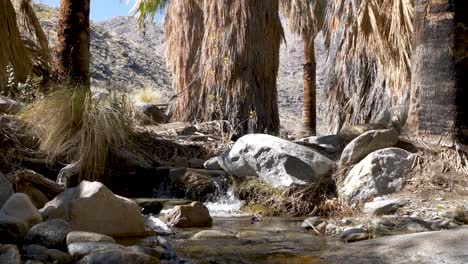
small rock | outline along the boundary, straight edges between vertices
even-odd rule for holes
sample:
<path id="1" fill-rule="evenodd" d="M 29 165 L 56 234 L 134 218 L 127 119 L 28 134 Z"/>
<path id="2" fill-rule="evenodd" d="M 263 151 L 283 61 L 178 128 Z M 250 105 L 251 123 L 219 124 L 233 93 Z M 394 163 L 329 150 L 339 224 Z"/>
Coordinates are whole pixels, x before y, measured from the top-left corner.
<path id="1" fill-rule="evenodd" d="M 337 225 L 330 223 L 326 226 L 325 232 L 328 234 L 337 234 L 340 232 L 340 228 Z"/>
<path id="2" fill-rule="evenodd" d="M 133 199 L 141 208 L 143 210 L 141 210 L 144 215 L 152 214 L 156 215 L 160 213 L 163 208 L 163 204 L 160 200 L 156 199 L 147 198 L 144 198 L 140 199 Z"/>
<path id="3" fill-rule="evenodd" d="M 46 251 L 47 256 L 48 255 L 50 262 L 54 263 L 55 264 L 65 264 L 72 263 L 73 261 L 73 259 L 69 254 L 56 249 L 50 249 Z"/>
<path id="4" fill-rule="evenodd" d="M 153 216 L 147 216 L 145 219 L 145 225 L 152 230 L 156 232 L 157 235 L 169 235 L 174 233 L 174 232 L 171 227 L 158 218 Z"/>
<path id="5" fill-rule="evenodd" d="M 212 239 L 210 240 L 217 239 L 235 239 L 236 237 L 236 235 L 231 233 L 217 230 L 204 230 L 195 234 L 193 237 L 194 240 L 203 240 Z"/>
<path id="6" fill-rule="evenodd" d="M 6 202 L 14 193 L 12 185 L 5 177 L 1 172 L 0 175 L 0 208 L 2 208 L 2 207 Z"/>
<path id="7" fill-rule="evenodd" d="M 346 126 L 344 127 L 340 130 L 339 135 L 341 137 L 347 142 L 349 142 L 368 131 L 373 130 L 378 130 L 385 129 L 388 127 L 384 124 L 374 124 L 370 123 L 372 124 L 365 124 Z"/>
<path id="8" fill-rule="evenodd" d="M 73 243 L 84 242 L 100 242 L 115 243 L 115 241 L 112 237 L 105 235 L 91 232 L 75 231 L 71 231 L 66 237 L 66 244 L 69 245 Z"/>
<path id="9" fill-rule="evenodd" d="M 315 227 L 323 222 L 322 221 L 320 218 L 321 217 L 311 217 L 304 220 L 301 225 L 302 228 L 310 230 L 311 229 L 313 229 L 312 226 Z"/>
<path id="10" fill-rule="evenodd" d="M 193 158 L 188 161 L 188 164 L 191 169 L 192 168 L 199 169 L 203 168 L 204 162 L 203 160 L 195 158 Z"/>
<path id="11" fill-rule="evenodd" d="M 26 259 L 30 260 L 34 260 L 43 262 L 47 262 L 49 258 L 49 257 L 47 253 L 48 249 L 46 247 L 39 245 L 31 244 L 33 245 L 27 245 L 23 246 L 23 257 Z"/>
<path id="12" fill-rule="evenodd" d="M 50 219 L 59 218 L 68 221 L 71 225 L 73 230 L 102 233 L 111 236 L 138 236 L 146 234 L 143 215 L 141 214 L 141 210 L 137 204 L 131 200 L 115 195 L 105 186 L 98 182 L 92 182 L 84 181 L 77 187 L 68 189 L 60 194 L 53 200 L 46 204 L 40 211 L 46 219 Z"/>
<path id="13" fill-rule="evenodd" d="M 348 227 L 350 228 L 345 228 L 343 232 L 340 235 L 340 237 L 343 241 L 348 242 L 353 242 L 367 239 L 370 237 L 369 236 L 366 230 L 362 228 L 356 227 Z"/>
<path id="14" fill-rule="evenodd" d="M 384 200 L 369 202 L 365 204 L 364 208 L 364 212 L 371 215 L 388 215 L 394 213 L 399 209 L 397 208 L 403 207 L 406 203 L 406 201 L 404 201 L 396 199 L 393 199 L 389 200 Z"/>
<path id="15" fill-rule="evenodd" d="M 10 197 L 4 205 L 0 211 L 0 212 L 13 218 L 15 218 L 26 224 L 29 228 L 38 223 L 42 222 L 42 218 L 41 215 L 30 199 L 26 194 L 22 193 L 16 193 Z"/>
<path id="16" fill-rule="evenodd" d="M 445 199 L 443 197 L 439 197 L 434 200 L 438 201 L 442 201 Z"/>
<path id="17" fill-rule="evenodd" d="M 138 120 L 141 125 L 150 125 L 163 123 L 167 123 L 169 119 L 159 107 L 153 104 L 140 102 L 135 104 L 136 119 Z"/>
<path id="18" fill-rule="evenodd" d="M 389 129 L 381 130 L 374 130 L 368 131 L 351 141 L 344 149 L 340 159 L 340 164 L 348 165 L 351 164 L 355 164 L 360 161 L 369 154 L 375 151 L 386 148 L 393 147 L 398 143 L 399 139 L 399 135 L 397 130 L 393 128 Z"/>
<path id="19" fill-rule="evenodd" d="M 209 170 L 222 170 L 222 168 L 219 163 L 218 158 L 219 157 L 212 157 L 203 164 L 203 167 Z"/>
<path id="20" fill-rule="evenodd" d="M 21 257 L 18 249 L 16 245 L 1 245 L 0 243 L 0 263 L 3 264 L 21 264 Z"/>
<path id="21" fill-rule="evenodd" d="M 124 246 L 113 243 L 105 242 L 75 242 L 77 243 L 72 243 L 68 245 L 68 251 L 73 257 L 78 259 L 97 251 L 118 250 L 124 250 L 125 248 Z"/>
<path id="22" fill-rule="evenodd" d="M 171 226 L 180 227 L 210 227 L 212 224 L 212 219 L 206 206 L 199 202 L 194 202 L 189 205 L 176 206 L 170 211 L 166 214 L 165 219 L 166 223 Z"/>
<path id="23" fill-rule="evenodd" d="M 115 249 L 110 249 L 112 250 L 99 251 L 86 256 L 77 263 L 80 264 L 102 264 L 106 263 L 119 264 L 127 264 L 131 263 L 146 264 L 156 264 L 161 262 L 159 260 L 151 256 L 142 253 Z"/>
<path id="24" fill-rule="evenodd" d="M 25 242 L 31 244 L 36 244 L 44 246 L 48 248 L 61 249 L 66 249 L 66 239 L 67 235 L 71 232 L 71 227 L 69 223 L 63 220 L 59 219 L 51 219 L 36 225 L 32 227 L 28 234 L 25 238 Z"/>

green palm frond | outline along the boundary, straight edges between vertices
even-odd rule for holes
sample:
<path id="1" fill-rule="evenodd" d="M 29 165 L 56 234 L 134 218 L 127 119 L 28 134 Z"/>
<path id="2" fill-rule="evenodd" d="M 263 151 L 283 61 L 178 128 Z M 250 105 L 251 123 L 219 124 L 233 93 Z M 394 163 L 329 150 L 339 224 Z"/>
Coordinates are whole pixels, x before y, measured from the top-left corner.
<path id="1" fill-rule="evenodd" d="M 137 0 L 131 12 L 138 18 L 140 26 L 143 25 L 144 21 L 146 20 L 153 21 L 158 10 L 164 10 L 165 8 L 168 4 L 170 0 Z"/>

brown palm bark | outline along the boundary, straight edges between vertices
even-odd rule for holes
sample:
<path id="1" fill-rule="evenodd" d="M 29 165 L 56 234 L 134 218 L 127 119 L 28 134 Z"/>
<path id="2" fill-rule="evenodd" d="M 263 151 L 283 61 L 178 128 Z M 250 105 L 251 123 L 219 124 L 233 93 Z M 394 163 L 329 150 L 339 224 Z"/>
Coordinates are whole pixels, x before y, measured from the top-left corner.
<path id="1" fill-rule="evenodd" d="M 277 88 L 276 83 L 279 64 L 279 52 L 281 37 L 283 33 L 278 11 L 278 0 L 206 0 L 204 4 L 204 21 L 205 32 L 202 46 L 201 69 L 201 88 L 198 99 L 198 106 L 194 110 L 198 120 L 206 121 L 216 119 L 223 119 L 228 120 L 234 132 L 239 136 L 255 132 L 277 134 L 279 130 L 279 116 L 277 100 Z"/>
<path id="2" fill-rule="evenodd" d="M 468 105 L 466 101 L 468 93 L 468 2 L 464 0 L 417 0 L 415 10 L 414 37 L 414 50 L 412 60 L 412 79 L 410 117 L 407 125 L 411 132 L 429 143 L 450 146 L 457 142 L 468 143 Z"/>
<path id="3" fill-rule="evenodd" d="M 304 81 L 303 110 L 303 131 L 310 135 L 316 135 L 316 64 L 314 48 L 314 42 L 313 37 L 309 37 L 303 36 L 304 52 Z"/>
<path id="4" fill-rule="evenodd" d="M 177 121 L 195 121 L 195 111 L 191 110 L 199 106 L 196 99 L 200 91 L 200 79 L 199 75 L 201 51 L 201 47 L 204 34 L 202 0 L 171 0 L 168 5 L 165 21 L 166 55 L 168 64 L 170 65 L 173 75 L 172 87 L 177 97 L 174 112 L 172 116 L 172 120 Z"/>
<path id="5" fill-rule="evenodd" d="M 82 86 L 89 89 L 90 83 L 90 76 L 89 72 L 90 64 L 90 54 L 89 50 L 90 44 L 90 23 L 89 19 L 90 7 L 90 0 L 61 0 L 60 4 L 57 34 L 57 43 L 55 51 L 55 67 L 58 77 L 65 80 L 69 84 Z"/>

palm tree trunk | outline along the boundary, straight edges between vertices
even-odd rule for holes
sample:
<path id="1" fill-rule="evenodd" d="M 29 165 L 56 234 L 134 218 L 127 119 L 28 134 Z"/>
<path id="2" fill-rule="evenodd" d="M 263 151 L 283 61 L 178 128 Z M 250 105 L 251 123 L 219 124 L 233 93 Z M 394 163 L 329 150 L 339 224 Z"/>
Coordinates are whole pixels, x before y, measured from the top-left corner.
<path id="1" fill-rule="evenodd" d="M 456 142 L 468 143 L 468 105 L 466 101 L 468 95 L 468 37 L 468 2 L 464 0 L 443 0 L 435 1 L 417 0 L 415 10 L 414 37 L 414 49 L 412 61 L 412 79 L 410 117 L 407 125 L 412 133 L 419 136 L 427 142 L 440 145 L 451 146 Z"/>
<path id="2" fill-rule="evenodd" d="M 202 0 L 171 0 L 168 6 L 165 21 L 166 55 L 168 64 L 172 68 L 173 80 L 172 84 L 174 92 L 177 96 L 174 113 L 171 118 L 175 121 L 195 121 L 195 109 L 199 107 L 198 103 L 196 99 L 200 92 L 200 79 L 199 75 L 201 48 L 204 33 L 203 18 Z"/>
<path id="3" fill-rule="evenodd" d="M 278 0 L 206 0 L 204 6 L 204 19 L 205 33 L 202 46 L 201 71 L 201 88 L 198 102 L 197 117 L 201 120 L 206 121 L 216 119 L 223 119 L 228 120 L 237 136 L 255 132 L 277 134 L 279 130 L 279 116 L 277 100 L 277 76 L 279 64 L 279 49 L 283 31 L 278 13 L 279 9 Z"/>
<path id="4" fill-rule="evenodd" d="M 90 77 L 89 73 L 90 55 L 89 51 L 90 41 L 90 23 L 89 19 L 90 7 L 90 0 L 61 0 L 59 12 L 57 36 L 57 43 L 55 53 L 55 67 L 59 78 L 64 78 L 67 83 L 74 86 L 78 85 L 88 89 L 90 85 Z"/>
<path id="5" fill-rule="evenodd" d="M 307 134 L 312 135 L 316 135 L 316 65 L 314 47 L 314 42 L 313 38 L 309 37 L 303 36 L 304 52 L 304 84 L 303 107 L 303 129 Z"/>

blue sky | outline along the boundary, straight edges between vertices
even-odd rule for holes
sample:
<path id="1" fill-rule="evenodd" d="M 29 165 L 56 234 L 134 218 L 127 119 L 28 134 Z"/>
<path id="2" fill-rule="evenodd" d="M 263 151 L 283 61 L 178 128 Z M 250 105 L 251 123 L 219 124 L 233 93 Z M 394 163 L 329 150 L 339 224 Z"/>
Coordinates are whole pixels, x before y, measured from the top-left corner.
<path id="1" fill-rule="evenodd" d="M 115 16 L 126 16 L 130 14 L 129 12 L 133 6 L 135 0 L 124 1 L 120 0 L 91 0 L 91 12 L 90 16 L 93 21 L 100 21 L 105 20 L 111 18 Z M 51 6 L 58 7 L 61 0 L 35 0 L 38 2 L 46 4 Z M 162 21 L 162 14 L 158 14 L 155 21 Z"/>

